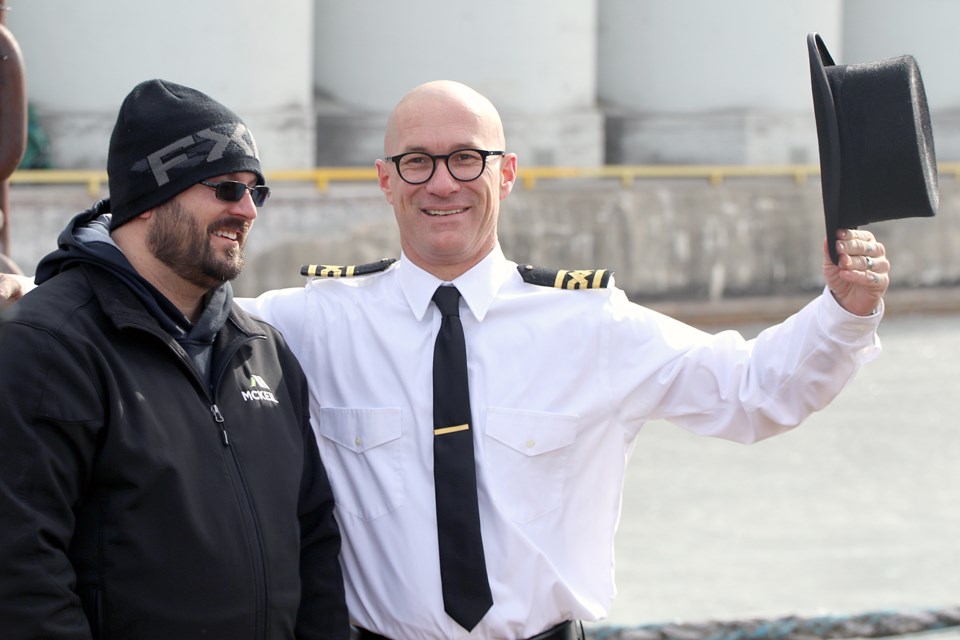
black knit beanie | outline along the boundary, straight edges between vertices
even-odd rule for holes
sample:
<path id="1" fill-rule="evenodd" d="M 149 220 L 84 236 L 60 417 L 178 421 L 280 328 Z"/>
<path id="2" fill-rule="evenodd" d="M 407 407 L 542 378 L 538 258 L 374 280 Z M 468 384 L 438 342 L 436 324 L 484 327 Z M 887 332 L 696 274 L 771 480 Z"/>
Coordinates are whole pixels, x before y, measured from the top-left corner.
<path id="1" fill-rule="evenodd" d="M 112 216 L 110 228 L 114 229 L 146 211 L 167 201 L 198 182 L 218 175 L 247 171 L 257 175 L 257 184 L 265 184 L 253 135 L 234 112 L 197 90 L 163 80 L 150 80 L 137 85 L 122 103 L 110 142 L 107 165 Z"/>

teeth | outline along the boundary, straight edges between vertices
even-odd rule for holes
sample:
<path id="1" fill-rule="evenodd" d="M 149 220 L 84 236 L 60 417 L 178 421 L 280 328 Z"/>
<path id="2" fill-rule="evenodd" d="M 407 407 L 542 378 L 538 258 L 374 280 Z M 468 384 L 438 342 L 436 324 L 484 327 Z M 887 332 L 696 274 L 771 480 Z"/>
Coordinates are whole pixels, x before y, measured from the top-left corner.
<path id="1" fill-rule="evenodd" d="M 432 216 L 443 216 L 461 213 L 466 209 L 460 208 L 461 209 L 443 210 L 430 210 L 428 209 L 424 210 L 425 213 Z"/>
<path id="2" fill-rule="evenodd" d="M 214 232 L 214 236 L 215 235 L 226 238 L 232 240 L 237 240 L 238 236 L 237 232 L 225 231 L 221 231 L 219 230 Z"/>

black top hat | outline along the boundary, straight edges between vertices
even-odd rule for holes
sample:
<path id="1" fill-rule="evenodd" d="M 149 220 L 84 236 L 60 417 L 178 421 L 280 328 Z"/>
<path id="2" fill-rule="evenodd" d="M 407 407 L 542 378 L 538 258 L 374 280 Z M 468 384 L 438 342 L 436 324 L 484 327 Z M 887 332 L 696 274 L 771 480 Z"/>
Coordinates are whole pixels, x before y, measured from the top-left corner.
<path id="1" fill-rule="evenodd" d="M 939 200 L 937 173 L 932 131 L 920 72 L 913 56 L 903 56 L 877 62 L 836 66 L 818 33 L 810 33 L 807 38 L 810 61 L 813 98 L 819 144 L 822 192 L 829 251 L 834 264 L 839 260 L 835 246 L 836 230 L 891 219 L 934 216 Z"/>

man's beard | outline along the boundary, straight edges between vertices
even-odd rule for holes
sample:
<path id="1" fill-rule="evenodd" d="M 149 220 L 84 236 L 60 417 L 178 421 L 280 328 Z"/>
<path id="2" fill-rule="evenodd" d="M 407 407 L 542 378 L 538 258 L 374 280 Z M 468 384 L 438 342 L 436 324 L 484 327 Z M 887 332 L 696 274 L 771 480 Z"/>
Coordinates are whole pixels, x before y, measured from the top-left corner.
<path id="1" fill-rule="evenodd" d="M 242 244 L 227 251 L 225 255 L 218 255 L 214 250 L 210 241 L 211 231 L 217 228 L 234 230 L 242 234 L 241 241 L 245 238 L 246 224 L 232 217 L 217 219 L 206 229 L 202 229 L 177 201 L 172 200 L 157 208 L 147 238 L 147 246 L 157 260 L 168 266 L 181 278 L 201 288 L 211 289 L 226 281 L 234 279 L 241 273 L 243 265 Z"/>

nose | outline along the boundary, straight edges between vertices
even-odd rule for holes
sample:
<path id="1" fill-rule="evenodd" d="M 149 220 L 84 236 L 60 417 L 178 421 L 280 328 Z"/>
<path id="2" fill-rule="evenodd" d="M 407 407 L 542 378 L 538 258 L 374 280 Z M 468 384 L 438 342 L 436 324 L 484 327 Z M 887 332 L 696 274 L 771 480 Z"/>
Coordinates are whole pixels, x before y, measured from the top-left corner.
<path id="1" fill-rule="evenodd" d="M 250 221 L 255 220 L 258 214 L 257 209 L 253 201 L 251 191 L 246 191 L 242 197 L 236 202 L 230 204 L 229 212 L 233 215 L 238 216 Z"/>
<path id="2" fill-rule="evenodd" d="M 431 193 L 438 195 L 446 195 L 457 192 L 460 188 L 460 182 L 453 177 L 445 161 L 437 159 L 434 173 L 426 184 L 426 189 Z"/>

